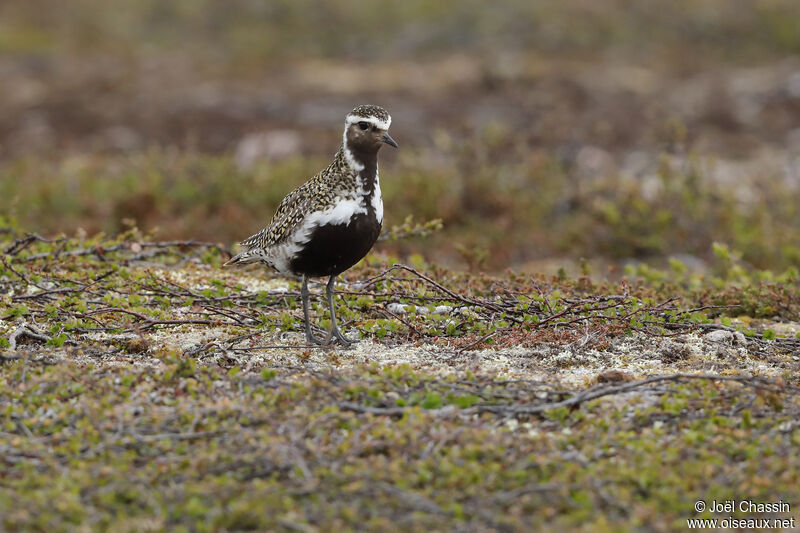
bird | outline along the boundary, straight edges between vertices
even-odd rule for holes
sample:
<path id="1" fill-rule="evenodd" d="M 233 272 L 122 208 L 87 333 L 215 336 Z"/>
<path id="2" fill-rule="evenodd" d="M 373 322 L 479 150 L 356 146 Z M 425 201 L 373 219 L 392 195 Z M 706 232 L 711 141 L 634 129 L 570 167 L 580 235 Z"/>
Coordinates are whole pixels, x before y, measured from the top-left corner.
<path id="1" fill-rule="evenodd" d="M 224 266 L 254 263 L 263 264 L 286 276 L 302 277 L 301 299 L 303 308 L 305 336 L 309 344 L 330 345 L 333 338 L 346 347 L 357 341 L 344 337 L 337 325 L 333 300 L 335 278 L 357 263 L 371 250 L 381 231 L 383 222 L 383 203 L 379 179 L 377 155 L 384 143 L 398 149 L 398 143 L 387 133 L 393 119 L 385 109 L 376 105 L 359 105 L 346 115 L 341 145 L 329 165 L 287 195 L 280 203 L 269 224 L 262 230 L 239 243 L 245 250 L 232 257 Z M 318 338 L 312 333 L 309 316 L 309 300 L 308 279 L 315 277 L 327 277 L 326 296 L 331 318 L 331 328 L 325 340 Z"/>

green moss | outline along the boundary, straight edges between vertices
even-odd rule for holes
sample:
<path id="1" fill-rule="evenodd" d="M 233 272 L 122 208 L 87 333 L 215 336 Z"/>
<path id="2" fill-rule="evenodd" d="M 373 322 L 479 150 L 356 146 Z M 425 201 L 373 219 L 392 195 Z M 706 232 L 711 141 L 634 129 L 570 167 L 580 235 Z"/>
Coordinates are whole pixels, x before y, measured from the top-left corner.
<path id="1" fill-rule="evenodd" d="M 127 236 L 36 243 L 8 261 L 19 273 L 66 290 L 48 298 L 0 299 L 0 312 L 5 318 L 24 305 L 28 313 L 14 318 L 30 321 L 55 340 L 23 344 L 25 361 L 0 359 L 0 446 L 4 451 L 0 530 L 64 531 L 85 528 L 211 531 L 222 528 L 276 530 L 293 525 L 323 529 L 450 529 L 462 523 L 481 529 L 623 530 L 683 521 L 699 497 L 769 499 L 775 490 L 786 500 L 798 499 L 798 431 L 781 430 L 800 414 L 793 376 L 765 391 L 730 382 L 676 382 L 570 407 L 555 407 L 535 415 L 516 414 L 515 409 L 562 401 L 585 389 L 556 382 L 516 380 L 455 368 L 448 375 L 404 364 L 338 365 L 347 353 L 325 352 L 331 371 L 307 363 L 283 364 L 280 350 L 261 359 L 215 349 L 229 335 L 259 335 L 301 330 L 294 292 L 255 292 L 225 279 L 216 268 L 189 265 L 180 272 L 200 278 L 208 294 L 155 275 L 152 266 L 131 262 L 131 243 L 151 242 L 131 228 Z M 635 271 L 636 278 L 617 283 L 514 275 L 494 276 L 456 272 L 427 264 L 423 273 L 453 292 L 440 290 L 412 272 L 397 268 L 363 294 L 343 296 L 338 308 L 351 329 L 395 343 L 438 343 L 451 353 L 485 339 L 503 347 L 547 342 L 576 343 L 589 331 L 599 344 L 623 334 L 668 333 L 715 321 L 747 329 L 785 350 L 789 341 L 742 312 L 763 313 L 768 308 L 789 319 L 797 316 L 797 280 L 736 267 L 735 250 L 729 247 L 727 263 L 719 265 L 720 287 L 680 269 Z M 150 339 L 165 330 L 200 334 L 221 327 L 226 334 L 185 350 L 159 350 Z M 253 322 L 243 326 L 224 315 L 212 324 L 147 326 L 150 320 L 196 316 L 215 307 Z M 52 254 L 62 243 L 66 251 L 99 245 L 106 253 L 25 260 L 36 254 Z M 184 262 L 186 250 L 168 246 L 153 260 L 167 267 Z M 347 274 L 349 281 L 381 275 L 385 265 L 366 262 Z M 86 336 L 100 327 L 125 333 L 111 348 Z M 29 284 L 6 270 L 4 284 L 16 295 L 25 295 Z M 75 365 L 72 353 L 84 351 L 98 354 L 95 364 Z M 390 303 L 406 303 L 416 311 L 392 316 L 385 312 Z M 0 233 L 0 249 L 6 249 L 22 232 Z M 215 266 L 223 259 L 221 251 L 208 247 Z M 314 314 L 323 315 L 325 306 L 315 298 Z M 432 313 L 439 304 L 462 310 Z M 104 363 L 109 354 L 122 357 L 112 365 Z M 7 346 L 13 323 L 0 339 Z"/>

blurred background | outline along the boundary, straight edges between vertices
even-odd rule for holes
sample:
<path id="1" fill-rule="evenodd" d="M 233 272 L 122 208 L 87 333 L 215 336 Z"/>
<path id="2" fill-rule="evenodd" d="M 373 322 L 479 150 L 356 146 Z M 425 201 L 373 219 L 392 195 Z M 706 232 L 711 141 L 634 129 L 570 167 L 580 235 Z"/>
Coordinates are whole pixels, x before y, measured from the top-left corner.
<path id="1" fill-rule="evenodd" d="M 400 257 L 413 253 L 453 267 L 489 270 L 554 271 L 559 265 L 577 269 L 582 258 L 603 268 L 635 261 L 664 263 L 671 257 L 702 270 L 716 240 L 742 252 L 744 261 L 758 268 L 782 269 L 800 265 L 800 3 L 795 0 L 590 0 L 567 2 L 448 0 L 371 1 L 142 0 L 4 0 L 0 5 L 0 215 L 17 220 L 23 229 L 44 233 L 117 232 L 133 219 L 143 231 L 157 229 L 158 238 L 201 239 L 231 244 L 265 225 L 283 195 L 326 165 L 337 148 L 345 114 L 356 105 L 375 102 L 393 114 L 392 134 L 402 148 L 381 152 L 381 173 L 388 227 L 412 215 L 417 220 L 443 219 L 444 229 L 427 238 L 381 243 L 376 251 Z"/>

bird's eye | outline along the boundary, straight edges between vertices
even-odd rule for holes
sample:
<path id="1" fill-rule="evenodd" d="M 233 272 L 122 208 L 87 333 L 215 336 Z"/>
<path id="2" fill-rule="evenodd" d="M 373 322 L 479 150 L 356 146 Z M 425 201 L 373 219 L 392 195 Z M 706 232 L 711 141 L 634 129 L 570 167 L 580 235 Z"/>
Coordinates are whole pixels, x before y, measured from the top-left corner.
<path id="1" fill-rule="evenodd" d="M 365 121 L 362 121 L 358 123 L 359 128 L 363 131 L 367 130 L 368 129 L 370 124 L 369 123 Z"/>

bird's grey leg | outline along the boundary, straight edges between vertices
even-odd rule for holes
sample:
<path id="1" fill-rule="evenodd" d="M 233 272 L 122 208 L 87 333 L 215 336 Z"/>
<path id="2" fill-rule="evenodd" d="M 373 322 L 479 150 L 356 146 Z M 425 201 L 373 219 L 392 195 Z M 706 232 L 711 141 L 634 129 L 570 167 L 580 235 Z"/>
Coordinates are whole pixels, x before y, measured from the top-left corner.
<path id="1" fill-rule="evenodd" d="M 332 327 L 324 343 L 329 344 L 333 336 L 346 347 L 358 341 L 346 338 L 340 331 L 337 326 L 337 325 L 333 300 L 333 292 L 336 275 L 331 275 L 326 287 L 326 292 L 330 313 Z"/>
<path id="2" fill-rule="evenodd" d="M 308 344 L 322 344 L 322 341 L 314 336 L 311 331 L 309 315 L 309 302 L 308 277 L 303 275 L 303 279 L 301 291 L 301 296 L 304 314 L 305 330 L 305 334 Z"/>

